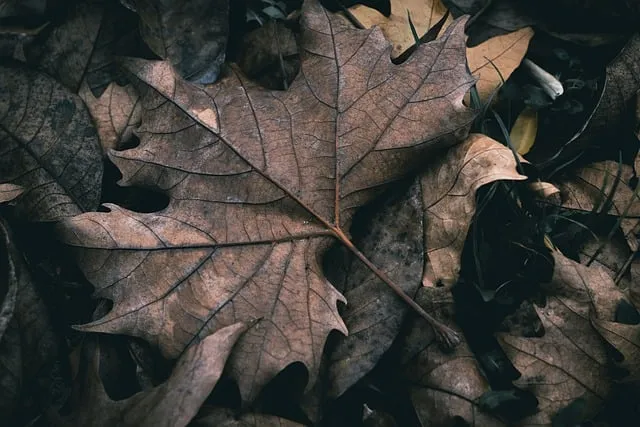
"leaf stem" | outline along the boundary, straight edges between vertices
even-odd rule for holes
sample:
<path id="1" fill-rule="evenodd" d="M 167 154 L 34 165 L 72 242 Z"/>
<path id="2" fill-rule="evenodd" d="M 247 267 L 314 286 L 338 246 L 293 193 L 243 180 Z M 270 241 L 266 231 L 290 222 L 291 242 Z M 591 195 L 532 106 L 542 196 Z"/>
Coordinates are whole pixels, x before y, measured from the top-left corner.
<path id="1" fill-rule="evenodd" d="M 381 280 L 388 286 L 405 302 L 432 326 L 438 342 L 447 348 L 455 348 L 460 342 L 460 338 L 458 333 L 451 328 L 435 318 L 428 313 L 399 287 L 387 274 L 372 263 L 351 241 L 339 228 L 333 228 L 333 231 L 338 239 L 362 262 Z"/>

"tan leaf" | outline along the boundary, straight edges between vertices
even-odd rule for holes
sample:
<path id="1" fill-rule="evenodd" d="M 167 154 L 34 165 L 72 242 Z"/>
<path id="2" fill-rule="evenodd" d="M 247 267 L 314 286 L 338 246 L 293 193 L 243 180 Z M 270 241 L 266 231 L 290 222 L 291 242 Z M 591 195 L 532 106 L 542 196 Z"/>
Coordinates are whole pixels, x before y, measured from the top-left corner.
<path id="1" fill-rule="evenodd" d="M 263 319 L 239 341 L 230 360 L 229 371 L 239 384 L 244 400 L 253 400 L 264 384 L 290 363 L 301 362 L 309 369 L 309 388 L 314 383 L 326 336 L 334 329 L 347 332 L 335 305 L 344 298 L 328 283 L 321 269 L 321 256 L 335 238 L 360 257 L 388 283 L 393 283 L 356 249 L 347 234 L 355 210 L 383 191 L 387 185 L 416 169 L 430 151 L 452 145 L 465 136 L 475 113 L 464 107 L 461 100 L 473 81 L 464 62 L 464 20 L 457 21 L 441 39 L 419 47 L 409 61 L 397 66 L 390 63 L 388 44 L 379 30 L 354 30 L 310 0 L 302 8 L 301 71 L 287 92 L 265 91 L 234 70 L 217 84 L 204 88 L 182 81 L 167 62 L 129 60 L 128 69 L 153 90 L 145 90 L 139 147 L 109 154 L 123 174 L 122 184 L 152 187 L 169 195 L 169 206 L 157 213 L 139 214 L 108 204 L 111 212 L 82 215 L 61 223 L 58 230 L 66 243 L 78 247 L 80 265 L 99 295 L 115 301 L 111 313 L 82 328 L 90 331 L 138 335 L 159 346 L 165 355 L 175 357 L 186 347 L 225 326 L 240 320 Z M 432 321 L 444 341 L 456 338 L 449 328 Z"/>
<path id="2" fill-rule="evenodd" d="M 423 209 L 426 221 L 424 239 L 431 270 L 426 282 L 437 281 L 450 285 L 457 281 L 460 269 L 460 258 L 468 230 L 475 213 L 476 203 L 475 195 L 478 188 L 486 184 L 499 180 L 523 180 L 527 178 L 516 172 L 516 162 L 512 152 L 505 146 L 484 135 L 473 134 L 463 143 L 450 149 L 430 165 L 428 169 L 422 176 L 421 181 L 423 200 Z"/>
<path id="3" fill-rule="evenodd" d="M 94 427 L 105 426 L 160 426 L 173 427 L 186 426 L 196 414 L 220 377 L 227 359 L 238 338 L 247 330 L 247 324 L 236 323 L 219 330 L 190 348 L 181 356 L 167 381 L 152 389 L 140 392 L 124 400 L 114 401 L 106 394 L 99 375 L 100 348 L 88 345 L 85 352 L 87 357 L 83 381 L 77 384 L 72 405 L 74 412 L 63 420 L 65 426 L 90 426 Z"/>
<path id="4" fill-rule="evenodd" d="M 123 143 L 131 138 L 134 128 L 139 125 L 141 110 L 139 102 L 139 96 L 136 90 L 132 85 L 120 86 L 115 82 L 110 84 L 99 98 L 95 97 L 87 85 L 83 84 L 80 89 L 79 94 L 87 106 L 96 124 L 102 146 L 106 154 L 109 149 L 119 149 Z"/>
<path id="5" fill-rule="evenodd" d="M 0 181 L 22 186 L 24 191 L 17 205 L 28 220 L 50 221 L 96 209 L 99 201 L 103 168 L 102 155 L 97 134 L 82 100 L 45 74 L 18 66 L 2 66 L 0 70 L 0 93 L 4 94 L 0 99 Z"/>
<path id="6" fill-rule="evenodd" d="M 356 5 L 348 9 L 366 29 L 377 25 L 381 28 L 385 36 L 393 44 L 392 57 L 397 57 L 416 42 L 409 24 L 408 12 L 420 38 L 444 16 L 447 10 L 440 0 L 393 0 L 391 4 L 391 15 L 387 18 L 375 9 L 362 5 Z"/>
<path id="7" fill-rule="evenodd" d="M 0 204 L 10 202 L 22 194 L 24 190 L 21 186 L 13 184 L 7 183 L 3 183 L 5 184 L 0 184 Z"/>
<path id="8" fill-rule="evenodd" d="M 603 161 L 586 166 L 577 171 L 573 171 L 570 175 L 560 179 L 557 184 L 561 191 L 562 207 L 590 212 L 597 205 L 601 210 L 607 198 L 612 197 L 612 203 L 607 213 L 611 215 L 620 216 L 624 214 L 625 218 L 621 222 L 620 226 L 626 238 L 630 248 L 634 251 L 638 249 L 638 241 L 635 234 L 640 224 L 640 200 L 629 186 L 628 183 L 632 176 L 632 168 L 626 165 L 621 165 L 622 171 L 618 185 L 614 188 L 619 168 L 618 162 L 608 161 Z"/>
<path id="9" fill-rule="evenodd" d="M 477 86 L 481 101 L 487 101 L 497 88 L 502 85 L 503 80 L 506 81 L 512 73 L 521 63 L 528 49 L 529 43 L 535 32 L 530 27 L 525 27 L 514 32 L 494 37 L 474 47 L 467 48 L 467 58 L 471 72 L 478 79 Z"/>
<path id="10" fill-rule="evenodd" d="M 534 193 L 535 197 L 541 200 L 548 200 L 556 204 L 561 204 L 561 190 L 554 185 L 550 183 L 546 182 L 536 181 L 538 182 L 531 182 L 527 187 Z"/>
<path id="11" fill-rule="evenodd" d="M 511 74 L 519 65 L 527 51 L 529 43 L 534 33 L 530 27 L 524 27 L 512 33 L 497 36 L 485 41 L 478 46 L 467 48 L 466 54 L 469 67 L 474 77 L 478 79 L 477 88 L 482 101 L 487 101 L 491 95 L 502 83 L 502 79 L 507 80 Z M 359 21 L 367 28 L 378 25 L 394 46 L 391 56 L 396 57 L 415 44 L 415 39 L 411 31 L 407 14 L 408 10 L 419 37 L 423 35 L 443 17 L 447 10 L 440 0 L 401 0 L 391 2 L 392 10 L 392 15 L 388 19 L 374 9 L 360 5 L 355 6 L 349 9 Z M 444 29 L 454 21 L 450 17 L 445 24 Z"/>

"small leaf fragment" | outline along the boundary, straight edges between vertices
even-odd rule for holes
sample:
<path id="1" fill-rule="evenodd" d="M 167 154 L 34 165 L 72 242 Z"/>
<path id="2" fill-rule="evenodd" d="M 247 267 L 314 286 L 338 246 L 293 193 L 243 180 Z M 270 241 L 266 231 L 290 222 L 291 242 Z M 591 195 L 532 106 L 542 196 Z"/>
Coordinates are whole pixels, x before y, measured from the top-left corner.
<path id="1" fill-rule="evenodd" d="M 535 142 L 537 132 L 538 120 L 537 112 L 532 107 L 525 107 L 516 120 L 510 132 L 510 139 L 516 151 L 521 155 L 527 154 L 533 146 Z"/>

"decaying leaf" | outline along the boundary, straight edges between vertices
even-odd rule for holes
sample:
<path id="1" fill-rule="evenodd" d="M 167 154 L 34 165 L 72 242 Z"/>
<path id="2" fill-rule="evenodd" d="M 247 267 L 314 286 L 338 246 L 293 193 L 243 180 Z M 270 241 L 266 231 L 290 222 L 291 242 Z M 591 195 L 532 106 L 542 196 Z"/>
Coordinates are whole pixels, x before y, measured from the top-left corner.
<path id="1" fill-rule="evenodd" d="M 262 414 L 244 414 L 237 416 L 230 410 L 222 408 L 215 408 L 217 409 L 205 410 L 203 414 L 193 421 L 190 425 L 194 427 L 302 427 L 302 425 L 297 423 L 280 417 Z"/>
<path id="2" fill-rule="evenodd" d="M 227 359 L 238 338 L 247 330 L 247 324 L 235 323 L 219 330 L 190 348 L 181 356 L 167 381 L 155 388 L 138 393 L 124 400 L 112 401 L 104 390 L 98 371 L 100 355 L 99 346 L 86 346 L 83 379 L 77 383 L 74 393 L 73 412 L 62 420 L 62 425 L 75 426 L 86 425 L 97 426 L 186 426 L 195 415 L 219 379 Z"/>
<path id="3" fill-rule="evenodd" d="M 87 85 L 83 85 L 80 90 L 79 95 L 84 101 L 96 124 L 102 146 L 106 153 L 110 149 L 117 149 L 133 135 L 133 129 L 139 125 L 141 110 L 139 102 L 139 96 L 136 90 L 132 85 L 120 86 L 114 82 L 110 84 L 99 98 L 95 97 Z"/>
<path id="4" fill-rule="evenodd" d="M 117 81 L 123 84 L 123 76 L 114 61 L 116 56 L 128 56 L 140 53 L 142 44 L 138 31 L 137 16 L 116 1 L 100 0 L 88 0 L 84 2 L 70 2 L 64 5 L 67 15 L 66 19 L 57 25 L 51 24 L 44 29 L 39 36 L 39 43 L 32 43 L 24 50 L 27 61 L 50 74 L 76 94 L 83 83 L 90 88 L 95 97 L 99 97 L 111 82 Z"/>
<path id="5" fill-rule="evenodd" d="M 140 16 L 142 37 L 155 54 L 171 63 L 182 77 L 190 81 L 203 84 L 213 83 L 218 77 L 221 65 L 224 61 L 228 34 L 229 0 L 194 0 L 186 3 L 179 0 L 131 0 L 130 2 Z"/>
<path id="6" fill-rule="evenodd" d="M 329 396 L 340 396 L 350 387 L 372 370 L 396 338 L 409 307 L 386 289 L 386 285 L 364 265 L 352 257 L 344 282 L 344 294 L 349 303 L 341 313 L 350 334 L 340 338 L 330 357 L 329 374 Z M 421 188 L 417 180 L 401 198 L 393 197 L 385 201 L 384 205 L 375 210 L 379 212 L 365 228 L 369 231 L 364 238 L 357 245 L 368 258 L 404 289 L 408 295 L 414 295 L 421 284 L 424 262 L 424 253 Z"/>
<path id="7" fill-rule="evenodd" d="M 628 375 L 624 380 L 629 380 L 636 381 L 640 379 L 640 326 L 637 324 L 625 324 L 616 322 L 597 319 L 593 319 L 593 325 L 602 337 L 618 351 L 620 352 L 623 358 L 618 365 L 627 370 Z"/>
<path id="8" fill-rule="evenodd" d="M 96 131 L 82 100 L 46 75 L 17 66 L 2 66 L 0 72 L 0 181 L 22 186 L 25 191 L 17 204 L 29 220 L 50 221 L 97 209 L 103 169 L 101 149 Z"/>
<path id="9" fill-rule="evenodd" d="M 500 421 L 481 411 L 478 401 L 481 396 L 490 389 L 474 355 L 464 341 L 453 352 L 447 353 L 441 351 L 431 334 L 425 328 L 421 319 L 417 319 L 405 340 L 403 351 L 405 377 L 411 385 L 410 392 L 412 402 L 423 425 L 428 426 L 454 425 L 454 421 L 460 418 L 473 427 L 492 426 L 498 427 L 503 425 Z M 415 299 L 428 311 L 437 311 L 449 317 L 449 323 L 454 327 L 450 319 L 453 311 L 453 300 L 447 288 L 422 288 Z"/>
<path id="10" fill-rule="evenodd" d="M 475 213 L 476 203 L 475 192 L 483 185 L 499 180 L 522 180 L 527 178 L 516 171 L 516 161 L 511 151 L 503 145 L 481 134 L 473 134 L 463 143 L 449 150 L 440 158 L 432 163 L 421 179 L 425 225 L 424 238 L 430 270 L 425 283 L 441 282 L 450 286 L 457 281 L 460 269 L 460 258 L 468 230 Z"/>
<path id="11" fill-rule="evenodd" d="M 53 363 L 58 356 L 58 342 L 50 323 L 47 309 L 37 291 L 30 273 L 25 262 L 15 247 L 8 226 L 4 220 L 0 218 L 0 237 L 2 241 L 0 249 L 0 331 L 0 419 L 8 425 L 13 425 L 13 421 L 17 419 L 19 410 L 29 411 L 29 417 L 37 417 L 41 408 L 50 404 L 51 397 L 47 388 L 51 382 L 50 371 Z M 19 401 L 28 395 L 36 407 L 26 408 L 19 408 Z"/>
<path id="12" fill-rule="evenodd" d="M 542 285 L 548 296 L 546 305 L 542 308 L 536 308 L 545 330 L 544 336 L 537 338 L 522 338 L 505 335 L 500 336 L 505 351 L 522 376 L 515 384 L 534 393 L 539 402 L 539 412 L 523 421 L 522 425 L 551 425 L 556 412 L 579 400 L 584 411 L 580 414 L 582 421 L 588 420 L 599 411 L 600 405 L 608 396 L 611 385 L 611 378 L 608 371 L 609 355 L 602 335 L 591 326 L 592 322 L 610 322 L 614 320 L 616 309 L 624 297 L 605 270 L 595 266 L 587 267 L 565 257 L 556 251 L 553 255 L 556 264 L 551 282 Z"/>
<path id="13" fill-rule="evenodd" d="M 396 67 L 389 59 L 389 47 L 379 29 L 355 30 L 327 12 L 313 0 L 304 4 L 300 73 L 287 92 L 270 92 L 255 86 L 236 71 L 213 86 L 202 89 L 180 79 L 168 63 L 131 60 L 127 65 L 140 81 L 154 87 L 144 95 L 139 147 L 109 155 L 123 173 L 123 184 L 151 186 L 170 196 L 169 207 L 159 212 L 141 215 L 110 204 L 111 212 L 81 215 L 60 224 L 60 236 L 67 244 L 78 247 L 80 264 L 87 278 L 96 285 L 98 295 L 114 300 L 114 308 L 107 316 L 82 328 L 87 331 L 133 334 L 158 345 L 165 355 L 175 357 L 188 346 L 224 326 L 240 320 L 264 319 L 241 339 L 229 362 L 229 373 L 238 381 L 243 398 L 250 401 L 268 380 L 292 362 L 303 362 L 310 371 L 309 385 L 314 384 L 325 338 L 333 328 L 347 333 L 335 304 L 344 298 L 324 279 L 319 258 L 335 237 L 360 256 L 346 234 L 355 210 L 422 163 L 425 155 L 433 149 L 449 146 L 465 136 L 475 113 L 463 107 L 462 98 L 473 82 L 464 62 L 464 20 L 459 20 L 438 40 L 420 47 L 408 61 Z M 442 340 L 455 339 L 447 327 L 437 327 Z"/>
<path id="14" fill-rule="evenodd" d="M 0 204 L 6 203 L 10 202 L 16 198 L 24 192 L 24 190 L 21 186 L 13 184 L 6 183 L 4 184 L 0 184 Z"/>
<path id="15" fill-rule="evenodd" d="M 498 87 L 503 83 L 520 64 L 527 51 L 529 42 L 533 36 L 533 31 L 530 27 L 526 27 L 509 34 L 504 34 L 490 39 L 479 45 L 467 48 L 466 54 L 469 67 L 474 77 L 478 79 L 477 86 L 478 92 L 482 101 L 487 101 Z M 446 15 L 447 9 L 441 0 L 405 0 L 392 3 L 392 13 L 390 17 L 386 18 L 375 11 L 364 6 L 356 6 L 351 9 L 352 13 L 367 28 L 376 25 L 381 27 L 385 35 L 395 46 L 391 56 L 396 57 L 416 43 L 408 20 L 407 9 L 419 36 L 425 33 Z M 454 20 L 448 19 L 445 24 L 445 28 Z"/>
<path id="16" fill-rule="evenodd" d="M 621 220 L 620 226 L 630 247 L 634 251 L 638 249 L 638 241 L 636 235 L 640 222 L 640 199 L 628 185 L 633 173 L 632 168 L 626 165 L 620 165 L 616 162 L 610 161 L 605 161 L 592 164 L 572 172 L 570 176 L 559 179 L 558 186 L 561 190 L 562 200 L 562 207 L 590 212 L 597 206 L 599 212 L 607 206 L 607 199 L 612 199 L 606 214 L 625 217 Z M 620 178 L 616 179 L 619 170 L 621 171 Z"/>

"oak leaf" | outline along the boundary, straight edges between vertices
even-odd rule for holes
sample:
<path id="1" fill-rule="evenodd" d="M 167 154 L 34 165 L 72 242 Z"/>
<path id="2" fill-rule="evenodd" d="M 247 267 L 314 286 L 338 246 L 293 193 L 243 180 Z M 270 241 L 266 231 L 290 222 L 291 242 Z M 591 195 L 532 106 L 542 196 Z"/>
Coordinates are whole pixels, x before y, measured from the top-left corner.
<path id="1" fill-rule="evenodd" d="M 355 210 L 422 163 L 427 152 L 454 144 L 466 135 L 474 114 L 461 103 L 473 80 L 465 69 L 463 19 L 453 24 L 440 40 L 421 46 L 408 61 L 396 67 L 389 59 L 390 49 L 379 29 L 354 30 L 312 1 L 303 6 L 301 49 L 301 71 L 287 92 L 267 91 L 253 84 L 234 70 L 217 84 L 204 88 L 182 81 L 168 63 L 130 60 L 127 65 L 140 81 L 152 87 L 144 95 L 139 147 L 109 155 L 123 173 L 123 184 L 149 186 L 170 195 L 169 207 L 157 213 L 139 214 L 108 204 L 112 212 L 81 215 L 60 224 L 59 231 L 63 241 L 79 248 L 79 264 L 100 295 L 114 301 L 113 310 L 103 318 L 81 328 L 88 331 L 134 334 L 158 345 L 165 355 L 176 358 L 188 345 L 237 320 L 263 319 L 239 341 L 229 364 L 229 373 L 238 381 L 243 399 L 253 399 L 265 383 L 290 363 L 302 361 L 310 371 L 309 387 L 314 383 L 326 335 L 334 329 L 347 333 L 335 303 L 345 299 L 325 280 L 319 258 L 336 238 L 376 271 L 376 267 L 356 249 L 346 235 Z M 433 322 L 443 340 L 457 339 L 449 329 Z"/>
<path id="2" fill-rule="evenodd" d="M 72 404 L 73 412 L 62 419 L 62 425 L 75 426 L 83 425 L 100 426 L 186 426 L 196 414 L 222 374 L 225 363 L 238 338 L 247 330 L 247 324 L 235 323 L 222 329 L 186 350 L 177 363 L 167 381 L 154 388 L 140 392 L 126 399 L 115 401 L 110 399 L 103 387 L 99 372 L 100 358 L 100 347 L 95 345 L 87 345 L 84 350 L 82 372 L 76 384 Z"/>
<path id="3" fill-rule="evenodd" d="M 17 66 L 1 66 L 0 71 L 0 149 L 0 182 L 9 182 L 23 187 L 24 191 L 17 205 L 30 220 L 50 221 L 92 210 L 98 207 L 103 169 L 101 149 L 96 131 L 82 100 L 55 81 L 44 74 Z"/>

